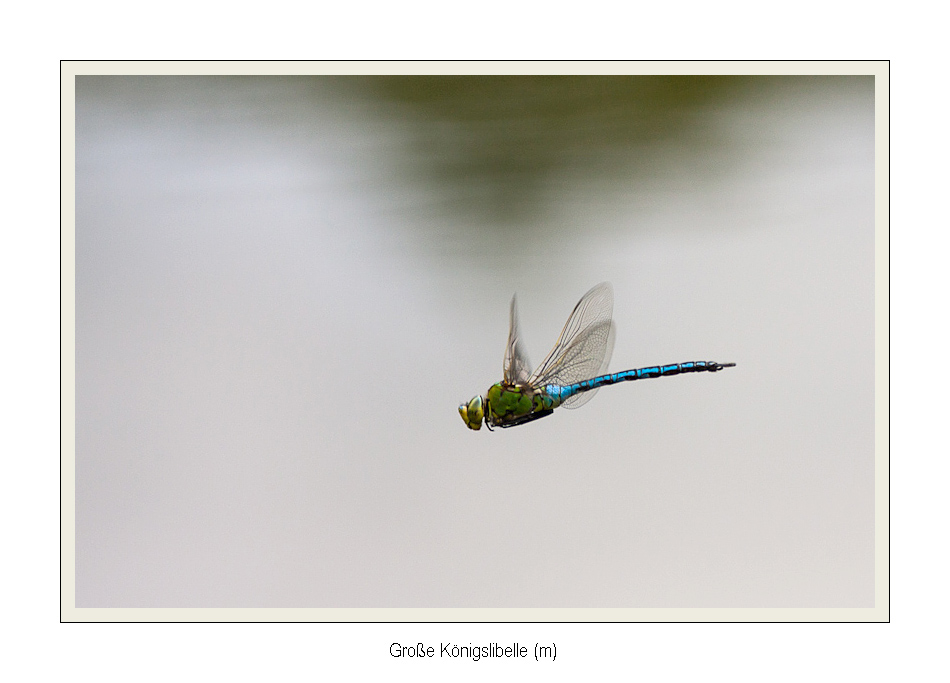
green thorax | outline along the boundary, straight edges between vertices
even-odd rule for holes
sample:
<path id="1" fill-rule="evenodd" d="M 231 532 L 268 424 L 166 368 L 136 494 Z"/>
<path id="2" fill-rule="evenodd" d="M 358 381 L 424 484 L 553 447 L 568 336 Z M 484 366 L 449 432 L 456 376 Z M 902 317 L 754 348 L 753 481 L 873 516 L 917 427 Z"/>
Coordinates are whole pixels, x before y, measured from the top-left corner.
<path id="1" fill-rule="evenodd" d="M 485 417 L 492 425 L 503 425 L 535 413 L 549 412 L 560 403 L 542 389 L 520 384 L 510 384 L 506 382 L 500 382 L 491 386 L 486 395 L 488 411 Z"/>

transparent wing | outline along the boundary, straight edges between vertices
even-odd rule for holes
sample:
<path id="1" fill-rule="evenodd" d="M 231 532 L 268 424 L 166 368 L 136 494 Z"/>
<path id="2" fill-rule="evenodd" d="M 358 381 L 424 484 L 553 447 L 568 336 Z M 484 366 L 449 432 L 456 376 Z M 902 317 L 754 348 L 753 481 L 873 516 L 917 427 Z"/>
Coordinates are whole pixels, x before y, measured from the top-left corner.
<path id="1" fill-rule="evenodd" d="M 504 363 L 504 380 L 512 384 L 526 384 L 531 373 L 531 365 L 524 348 L 520 335 L 516 299 L 513 295 L 510 308 L 510 328 Z"/>
<path id="2" fill-rule="evenodd" d="M 614 343 L 615 327 L 611 320 L 593 326 L 565 350 L 563 368 L 559 371 L 556 383 L 566 385 L 592 378 L 606 373 Z M 576 394 L 563 402 L 563 408 L 574 409 L 586 404 L 599 390 L 595 389 Z M 597 363 L 598 357 L 602 357 L 601 362 Z"/>
<path id="3" fill-rule="evenodd" d="M 552 350 L 527 381 L 533 386 L 542 386 L 548 384 L 567 386 L 605 373 L 613 350 L 615 328 L 612 319 L 612 289 L 609 283 L 601 283 L 587 292 L 575 307 Z M 563 407 L 577 408 L 591 399 L 597 390 L 593 390 L 575 395 L 564 402 Z"/>

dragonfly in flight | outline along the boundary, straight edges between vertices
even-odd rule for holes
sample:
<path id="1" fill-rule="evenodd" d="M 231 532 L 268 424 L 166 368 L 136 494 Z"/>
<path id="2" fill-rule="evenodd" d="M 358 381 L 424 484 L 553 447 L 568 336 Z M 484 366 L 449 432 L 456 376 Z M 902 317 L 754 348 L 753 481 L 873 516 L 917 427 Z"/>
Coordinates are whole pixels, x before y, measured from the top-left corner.
<path id="1" fill-rule="evenodd" d="M 554 347 L 537 369 L 532 372 L 519 332 L 516 298 L 512 298 L 510 310 L 510 329 L 505 355 L 503 380 L 491 386 L 484 396 L 477 396 L 459 406 L 459 412 L 466 425 L 473 430 L 479 430 L 483 422 L 491 431 L 493 427 L 506 428 L 524 424 L 549 415 L 558 407 L 577 408 L 585 404 L 600 387 L 627 381 L 698 372 L 716 372 L 736 364 L 705 361 L 696 361 L 640 368 L 605 375 L 613 348 L 616 327 L 612 320 L 613 297 L 611 285 L 605 282 L 595 286 L 580 299 L 567 321 Z"/>

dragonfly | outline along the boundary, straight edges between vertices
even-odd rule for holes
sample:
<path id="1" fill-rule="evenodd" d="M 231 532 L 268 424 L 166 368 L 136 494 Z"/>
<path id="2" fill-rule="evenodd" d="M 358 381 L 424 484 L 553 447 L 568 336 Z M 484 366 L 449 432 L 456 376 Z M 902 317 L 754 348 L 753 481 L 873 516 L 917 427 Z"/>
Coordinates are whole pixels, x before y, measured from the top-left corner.
<path id="1" fill-rule="evenodd" d="M 613 297 L 611 284 L 604 282 L 592 287 L 575 306 L 552 350 L 533 373 L 519 330 L 516 295 L 511 300 L 509 335 L 505 353 L 503 380 L 492 385 L 484 396 L 476 396 L 457 408 L 463 420 L 471 430 L 479 430 L 484 423 L 491 432 L 493 427 L 507 428 L 525 424 L 550 415 L 559 407 L 575 409 L 587 403 L 601 387 L 621 382 L 699 372 L 717 372 L 736 364 L 705 361 L 696 361 L 646 367 L 605 375 L 613 350 L 616 328 L 612 319 Z"/>

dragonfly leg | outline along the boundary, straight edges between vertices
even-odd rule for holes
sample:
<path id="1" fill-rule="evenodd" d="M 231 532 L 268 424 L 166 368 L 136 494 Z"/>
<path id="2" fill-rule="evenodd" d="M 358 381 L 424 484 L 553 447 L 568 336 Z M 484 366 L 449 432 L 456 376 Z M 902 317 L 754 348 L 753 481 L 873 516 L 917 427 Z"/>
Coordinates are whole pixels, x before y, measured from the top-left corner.
<path id="1" fill-rule="evenodd" d="M 507 422 L 497 425 L 504 428 L 521 425 L 549 415 L 553 413 L 553 409 L 544 410 L 530 413 Z"/>

